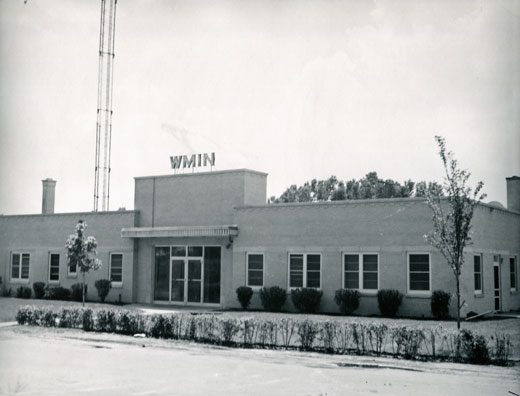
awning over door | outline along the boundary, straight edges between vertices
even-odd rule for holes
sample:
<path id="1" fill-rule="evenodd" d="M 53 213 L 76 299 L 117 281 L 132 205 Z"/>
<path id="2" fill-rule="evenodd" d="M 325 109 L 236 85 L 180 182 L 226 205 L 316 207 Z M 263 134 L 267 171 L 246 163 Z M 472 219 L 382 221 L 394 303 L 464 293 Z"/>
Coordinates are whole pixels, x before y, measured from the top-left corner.
<path id="1" fill-rule="evenodd" d="M 217 226 L 185 226 L 163 227 L 135 227 L 123 228 L 121 231 L 121 236 L 128 238 L 146 238 L 169 237 L 224 237 L 229 236 L 233 237 L 238 235 L 238 225 L 219 225 Z"/>

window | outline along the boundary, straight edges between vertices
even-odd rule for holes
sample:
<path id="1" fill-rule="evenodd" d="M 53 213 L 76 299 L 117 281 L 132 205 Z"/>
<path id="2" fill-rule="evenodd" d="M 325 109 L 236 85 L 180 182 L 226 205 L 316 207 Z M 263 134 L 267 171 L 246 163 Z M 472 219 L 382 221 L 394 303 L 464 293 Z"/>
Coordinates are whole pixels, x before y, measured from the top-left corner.
<path id="1" fill-rule="evenodd" d="M 247 286 L 254 287 L 263 287 L 264 258 L 264 254 L 251 253 L 247 255 Z"/>
<path id="2" fill-rule="evenodd" d="M 289 254 L 289 288 L 297 288 L 301 287 L 314 288 L 321 288 L 321 254 Z"/>
<path id="3" fill-rule="evenodd" d="M 75 264 L 70 264 L 69 262 L 68 267 L 68 276 L 71 277 L 76 277 L 77 275 L 77 265 Z"/>
<path id="4" fill-rule="evenodd" d="M 51 253 L 49 256 L 49 282 L 59 282 L 59 267 L 60 255 L 56 253 Z"/>
<path id="5" fill-rule="evenodd" d="M 343 284 L 344 288 L 349 289 L 372 290 L 378 290 L 378 254 L 344 254 L 344 280 Z"/>
<path id="6" fill-rule="evenodd" d="M 475 255 L 474 258 L 474 284 L 475 294 L 482 294 L 482 259 L 481 255 Z"/>
<path id="7" fill-rule="evenodd" d="M 11 263 L 11 280 L 29 280 L 30 253 L 13 253 Z"/>
<path id="8" fill-rule="evenodd" d="M 118 253 L 116 253 L 110 255 L 110 278 L 111 282 L 116 283 L 122 283 L 122 271 L 123 259 L 123 255 Z"/>
<path id="9" fill-rule="evenodd" d="M 408 291 L 412 292 L 421 293 L 425 293 L 430 291 L 430 254 L 420 254 L 414 253 L 408 255 L 409 267 Z"/>
<path id="10" fill-rule="evenodd" d="M 517 291 L 517 272 L 516 257 L 510 257 L 510 290 L 513 291 Z"/>

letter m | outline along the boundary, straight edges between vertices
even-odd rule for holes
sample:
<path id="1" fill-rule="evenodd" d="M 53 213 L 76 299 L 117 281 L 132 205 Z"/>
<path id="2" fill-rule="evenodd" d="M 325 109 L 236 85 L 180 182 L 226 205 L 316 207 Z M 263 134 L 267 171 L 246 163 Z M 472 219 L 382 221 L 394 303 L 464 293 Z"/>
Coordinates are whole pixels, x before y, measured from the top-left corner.
<path id="1" fill-rule="evenodd" d="M 183 168 L 189 167 L 187 168 L 189 168 L 193 166 L 194 168 L 196 164 L 196 156 L 194 153 L 188 160 L 188 158 L 185 154 L 183 157 Z"/>

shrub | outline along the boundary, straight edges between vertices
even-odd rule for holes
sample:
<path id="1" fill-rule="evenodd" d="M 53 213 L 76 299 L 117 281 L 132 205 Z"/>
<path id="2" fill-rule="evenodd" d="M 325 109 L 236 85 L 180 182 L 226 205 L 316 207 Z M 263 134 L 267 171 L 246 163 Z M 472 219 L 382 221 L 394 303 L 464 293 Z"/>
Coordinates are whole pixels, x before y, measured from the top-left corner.
<path id="1" fill-rule="evenodd" d="M 234 336 L 239 332 L 240 326 L 238 320 L 234 318 L 227 317 L 220 319 L 220 335 L 223 345 L 230 345 L 233 341 Z"/>
<path id="2" fill-rule="evenodd" d="M 395 317 L 397 313 L 402 302 L 403 296 L 398 290 L 384 289 L 378 291 L 377 296 L 379 309 L 382 315 L 386 317 Z"/>
<path id="3" fill-rule="evenodd" d="M 16 296 L 17 298 L 30 299 L 32 294 L 31 288 L 26 286 L 20 286 L 16 291 Z"/>
<path id="4" fill-rule="evenodd" d="M 245 286 L 241 286 L 236 289 L 237 298 L 240 303 L 240 304 L 244 310 L 248 310 L 247 309 L 250 304 L 253 294 L 253 289 L 250 287 Z"/>
<path id="5" fill-rule="evenodd" d="M 304 350 L 312 350 L 313 345 L 319 330 L 316 323 L 307 319 L 299 323 L 298 328 L 298 334 L 301 347 Z"/>
<path id="6" fill-rule="evenodd" d="M 60 309 L 58 315 L 59 323 L 59 327 L 68 328 L 80 328 L 83 324 L 83 309 L 75 307 L 64 307 Z"/>
<path id="7" fill-rule="evenodd" d="M 512 345 L 511 336 L 507 334 L 497 333 L 491 337 L 491 340 L 494 341 L 494 347 L 495 345 L 493 356 L 496 364 L 503 365 L 507 365 L 512 351 Z"/>
<path id="8" fill-rule="evenodd" d="M 441 290 L 436 290 L 432 292 L 431 301 L 431 311 L 434 318 L 439 320 L 449 318 L 449 308 L 450 304 L 451 294 Z"/>
<path id="9" fill-rule="evenodd" d="M 20 307 L 18 310 L 15 318 L 19 325 L 29 324 L 31 316 L 33 311 L 34 311 L 35 307 L 27 306 L 23 306 L 25 307 Z"/>
<path id="10" fill-rule="evenodd" d="M 71 300 L 79 302 L 83 302 L 82 289 L 82 283 L 77 283 L 72 285 L 70 289 L 71 293 L 71 297 L 70 295 Z M 87 286 L 85 283 L 84 288 L 85 297 L 87 294 Z"/>
<path id="11" fill-rule="evenodd" d="M 84 331 L 92 331 L 94 328 L 94 318 L 93 313 L 91 309 L 88 308 L 83 310 L 82 319 L 82 327 Z"/>
<path id="12" fill-rule="evenodd" d="M 127 311 L 122 311 L 118 313 L 116 320 L 117 322 L 117 331 L 122 334 L 131 335 L 142 332 L 144 328 L 143 321 L 142 317 L 139 314 Z"/>
<path id="13" fill-rule="evenodd" d="M 281 312 L 282 308 L 285 303 L 287 295 L 286 294 L 286 290 L 276 286 L 268 288 L 265 287 L 260 290 L 260 296 L 262 304 L 265 310 L 272 312 Z"/>
<path id="14" fill-rule="evenodd" d="M 109 309 L 102 309 L 96 312 L 95 329 L 98 331 L 111 332 L 115 332 L 117 328 L 117 324 L 115 312 Z"/>
<path id="15" fill-rule="evenodd" d="M 50 308 L 48 309 L 44 309 L 41 316 L 41 320 L 40 321 L 42 326 L 49 327 L 55 327 L 58 314 L 55 312 Z"/>
<path id="16" fill-rule="evenodd" d="M 391 334 L 392 340 L 395 345 L 394 352 L 397 356 L 401 354 L 407 359 L 415 359 L 419 357 L 419 352 L 421 345 L 426 339 L 424 332 L 421 328 L 417 328 L 402 326 L 400 327 L 392 328 Z"/>
<path id="17" fill-rule="evenodd" d="M 33 285 L 34 294 L 36 299 L 41 299 L 44 297 L 45 291 L 45 283 L 43 282 L 34 282 Z"/>
<path id="18" fill-rule="evenodd" d="M 343 315 L 350 315 L 359 308 L 360 294 L 357 290 L 345 289 L 340 289 L 335 292 L 334 300 L 339 307 L 340 311 Z"/>
<path id="19" fill-rule="evenodd" d="M 106 279 L 100 279 L 95 282 L 95 286 L 97 290 L 98 295 L 101 300 L 101 302 L 104 302 L 106 297 L 108 294 L 112 286 L 110 280 Z"/>
<path id="20" fill-rule="evenodd" d="M 165 331 L 167 319 L 162 315 L 158 314 L 154 314 L 150 319 L 148 323 L 147 330 L 147 334 L 155 338 L 165 338 L 166 333 Z"/>
<path id="21" fill-rule="evenodd" d="M 63 287 L 52 287 L 48 285 L 45 288 L 44 299 L 55 300 L 69 300 L 70 298 L 70 290 Z"/>
<path id="22" fill-rule="evenodd" d="M 458 344 L 460 349 L 461 354 L 468 362 L 476 364 L 487 364 L 489 361 L 489 351 L 486 340 L 483 336 L 479 335 L 474 335 L 471 331 L 466 329 L 462 329 L 459 334 Z"/>
<path id="23" fill-rule="evenodd" d="M 295 307 L 299 312 L 308 313 L 314 313 L 318 312 L 320 305 L 321 299 L 323 292 L 319 290 L 312 288 L 299 288 L 297 289 L 291 290 L 291 299 Z"/>
<path id="24" fill-rule="evenodd" d="M 8 289 L 4 287 L 2 289 L 2 297 L 10 297 L 12 293 L 12 288 L 8 288 Z"/>

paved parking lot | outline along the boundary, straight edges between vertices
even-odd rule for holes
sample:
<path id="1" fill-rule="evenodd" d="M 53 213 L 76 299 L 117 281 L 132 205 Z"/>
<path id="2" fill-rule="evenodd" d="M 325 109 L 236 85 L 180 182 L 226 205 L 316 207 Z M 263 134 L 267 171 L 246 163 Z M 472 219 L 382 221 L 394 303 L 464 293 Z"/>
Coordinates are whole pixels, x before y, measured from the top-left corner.
<path id="1" fill-rule="evenodd" d="M 337 356 L 289 351 L 230 349 L 190 343 L 128 337 L 118 335 L 87 333 L 75 330 L 35 328 L 12 326 L 0 329 L 0 393 L 8 395 L 69 395 L 74 394 L 119 395 L 266 395 L 422 395 L 510 395 L 508 391 L 520 393 L 519 368 L 484 367 L 446 363 L 425 363 L 383 358 Z"/>

